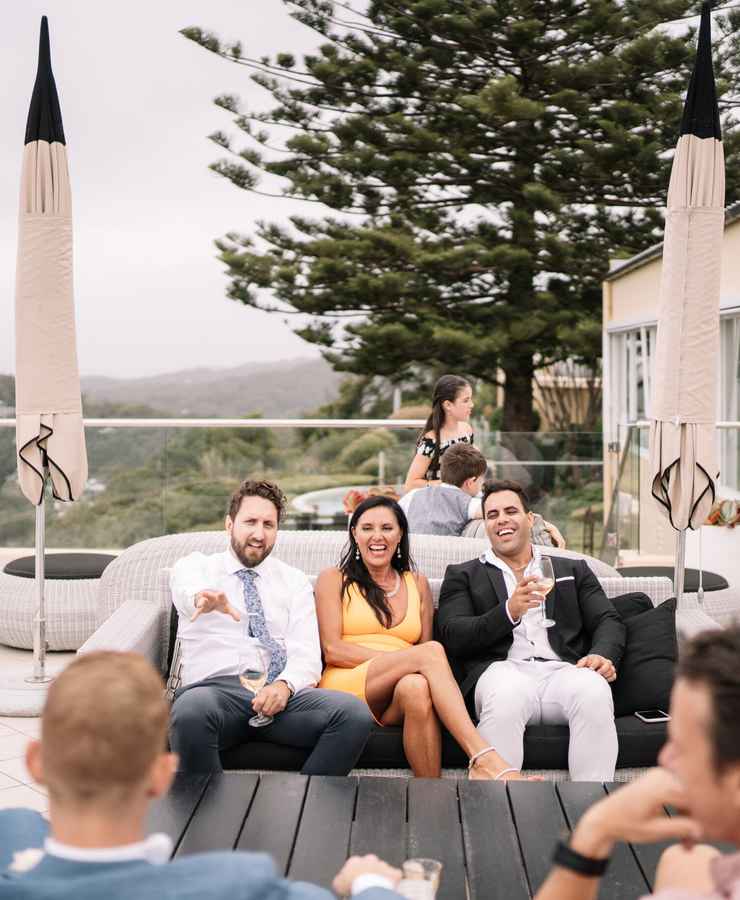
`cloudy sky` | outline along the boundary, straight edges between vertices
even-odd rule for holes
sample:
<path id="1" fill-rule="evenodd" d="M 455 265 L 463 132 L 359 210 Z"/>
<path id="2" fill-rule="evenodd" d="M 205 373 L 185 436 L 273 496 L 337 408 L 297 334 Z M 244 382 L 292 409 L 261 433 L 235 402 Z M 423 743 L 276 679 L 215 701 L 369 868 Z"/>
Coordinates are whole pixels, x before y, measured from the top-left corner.
<path id="1" fill-rule="evenodd" d="M 279 50 L 306 51 L 316 46 L 316 36 L 290 19 L 281 0 L 130 0 L 122 5 L 103 0 L 7 0 L 0 32 L 0 122 L 0 308 L 5 327 L 0 328 L 0 373 L 14 371 L 13 312 L 19 174 L 26 118 L 35 75 L 40 16 L 49 16 L 52 56 L 64 123 L 73 189 L 75 249 L 75 287 L 80 369 L 83 374 L 138 376 L 196 366 L 236 366 L 244 363 L 316 355 L 315 350 L 293 335 L 281 319 L 246 308 L 224 297 L 227 280 L 216 258 L 212 240 L 230 230 L 249 232 L 255 220 L 280 218 L 303 208 L 300 203 L 264 199 L 241 191 L 206 168 L 223 153 L 206 136 L 217 129 L 232 131 L 228 115 L 211 104 L 217 93 L 237 93 L 254 105 L 269 106 L 269 96 L 249 81 L 248 70 L 219 59 L 178 34 L 180 28 L 193 24 L 243 42 L 245 55 L 258 56 Z"/>

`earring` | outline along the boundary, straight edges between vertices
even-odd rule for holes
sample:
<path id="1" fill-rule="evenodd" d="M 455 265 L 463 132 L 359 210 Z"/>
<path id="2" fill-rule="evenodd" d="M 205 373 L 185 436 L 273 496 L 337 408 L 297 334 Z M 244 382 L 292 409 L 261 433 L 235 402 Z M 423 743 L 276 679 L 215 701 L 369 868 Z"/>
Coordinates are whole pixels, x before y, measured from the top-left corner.
<path id="1" fill-rule="evenodd" d="M 360 560 L 360 554 L 359 547 L 357 547 L 356 550 L 355 554 L 355 558 L 356 560 Z"/>
<path id="2" fill-rule="evenodd" d="M 397 556 L 400 560 L 402 556 L 402 554 L 400 544 L 399 542 L 399 544 L 397 547 Z"/>

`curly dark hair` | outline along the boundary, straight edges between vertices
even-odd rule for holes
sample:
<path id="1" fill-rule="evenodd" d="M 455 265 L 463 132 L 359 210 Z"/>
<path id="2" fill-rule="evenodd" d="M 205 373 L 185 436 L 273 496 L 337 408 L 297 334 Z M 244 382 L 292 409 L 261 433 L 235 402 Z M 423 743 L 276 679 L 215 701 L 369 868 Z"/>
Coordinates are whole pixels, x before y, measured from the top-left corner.
<path id="1" fill-rule="evenodd" d="M 272 502 L 277 511 L 278 523 L 284 512 L 287 502 L 286 498 L 279 486 L 273 482 L 265 480 L 255 480 L 247 479 L 239 485 L 230 498 L 227 511 L 229 517 L 233 520 L 238 514 L 242 501 L 245 497 L 258 496 Z"/>
<path id="2" fill-rule="evenodd" d="M 357 585 L 383 627 L 390 628 L 392 620 L 392 612 L 383 589 L 378 586 L 370 574 L 361 556 L 357 558 L 358 546 L 353 533 L 361 517 L 366 511 L 381 506 L 390 509 L 394 514 L 402 532 L 399 545 L 400 553 L 394 551 L 390 565 L 401 575 L 416 568 L 410 555 L 408 523 L 404 511 L 396 501 L 386 496 L 373 496 L 366 499 L 355 508 L 349 523 L 349 542 L 342 555 L 339 566 L 342 576 L 342 598 L 352 583 Z"/>

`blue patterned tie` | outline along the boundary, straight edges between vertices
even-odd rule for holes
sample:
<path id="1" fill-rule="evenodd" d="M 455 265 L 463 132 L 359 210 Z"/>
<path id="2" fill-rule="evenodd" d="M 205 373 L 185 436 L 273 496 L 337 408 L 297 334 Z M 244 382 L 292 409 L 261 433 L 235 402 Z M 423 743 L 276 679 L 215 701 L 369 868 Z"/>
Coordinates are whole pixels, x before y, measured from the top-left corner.
<path id="1" fill-rule="evenodd" d="M 250 615 L 249 622 L 249 634 L 270 650 L 271 658 L 266 682 L 270 684 L 285 667 L 287 656 L 284 645 L 273 638 L 267 626 L 262 603 L 255 584 L 258 573 L 253 570 L 244 568 L 235 572 L 243 584 L 244 597 L 246 609 Z"/>

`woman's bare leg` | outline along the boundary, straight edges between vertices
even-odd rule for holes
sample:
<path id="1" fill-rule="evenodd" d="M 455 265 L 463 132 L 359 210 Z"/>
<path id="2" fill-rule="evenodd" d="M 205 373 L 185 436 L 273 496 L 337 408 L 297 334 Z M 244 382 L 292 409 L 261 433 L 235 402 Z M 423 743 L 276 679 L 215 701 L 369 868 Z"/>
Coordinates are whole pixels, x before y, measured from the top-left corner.
<path id="1" fill-rule="evenodd" d="M 396 685 L 391 703 L 380 720 L 383 725 L 403 724 L 403 744 L 406 757 L 415 776 L 435 778 L 441 775 L 441 733 L 439 721 L 434 710 L 428 683 L 422 674 L 410 674 L 402 677 Z"/>
<path id="2" fill-rule="evenodd" d="M 476 729 L 468 714 L 463 697 L 451 671 L 444 649 L 437 641 L 429 641 L 406 649 L 382 654 L 371 661 L 367 671 L 365 690 L 366 700 L 376 718 L 381 721 L 392 700 L 396 685 L 405 675 L 422 674 L 428 682 L 433 705 L 438 716 L 469 757 L 488 746 Z M 493 751 L 481 757 L 474 768 L 489 777 L 494 777 L 509 765 L 497 752 Z"/>
<path id="3" fill-rule="evenodd" d="M 690 893 L 709 893 L 714 889 L 709 866 L 711 859 L 720 854 L 716 848 L 705 845 L 697 845 L 689 849 L 677 844 L 666 849 L 661 856 L 655 877 L 654 893 L 671 888 L 679 888 Z"/>

